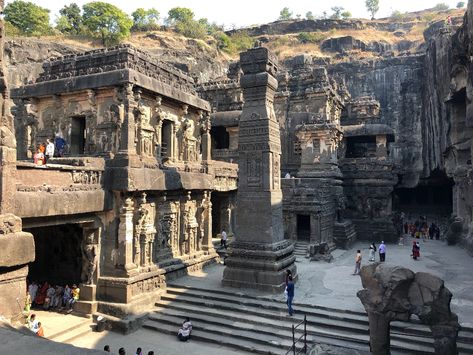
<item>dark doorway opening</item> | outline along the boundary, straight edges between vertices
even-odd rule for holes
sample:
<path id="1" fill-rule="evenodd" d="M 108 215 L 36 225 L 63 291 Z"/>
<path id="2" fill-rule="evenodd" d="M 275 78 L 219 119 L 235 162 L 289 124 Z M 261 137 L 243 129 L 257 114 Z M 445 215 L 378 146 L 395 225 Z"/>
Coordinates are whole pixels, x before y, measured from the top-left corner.
<path id="1" fill-rule="evenodd" d="M 51 284 L 69 285 L 70 286 L 75 283 L 77 284 L 81 283 L 82 260 L 82 247 L 83 233 L 82 228 L 72 224 L 33 228 L 24 230 L 33 234 L 35 243 L 35 261 L 29 265 L 29 272 L 28 277 L 30 281 L 42 282 L 46 281 Z"/>
<path id="2" fill-rule="evenodd" d="M 299 215 L 298 213 L 297 218 L 297 240 L 302 241 L 310 241 L 310 215 Z"/>
<path id="3" fill-rule="evenodd" d="M 86 138 L 86 121 L 85 116 L 75 116 L 77 117 L 72 117 L 71 122 L 71 150 L 70 148 L 71 155 L 83 155 L 84 153 Z"/>
<path id="4" fill-rule="evenodd" d="M 354 137 L 348 137 L 346 140 L 346 153 L 345 158 L 359 158 L 376 157 L 376 136 L 356 136 Z"/>
<path id="5" fill-rule="evenodd" d="M 173 139 L 172 130 L 172 122 L 168 120 L 164 120 L 163 124 L 161 141 L 161 159 L 170 158 L 172 153 L 171 150 L 172 144 L 171 139 Z"/>
<path id="6" fill-rule="evenodd" d="M 419 184 L 414 188 L 396 188 L 394 191 L 394 200 L 393 206 L 395 210 L 410 213 L 417 215 L 450 215 L 452 211 L 453 199 L 453 194 L 452 189 L 454 184 L 452 179 L 448 178 L 444 172 L 437 170 L 432 172 L 429 178 L 420 180 Z"/>
<path id="7" fill-rule="evenodd" d="M 226 127 L 218 126 L 216 127 L 212 127 L 211 130 L 211 136 L 213 141 L 212 148 L 215 149 L 229 149 L 229 134 L 226 129 Z"/>

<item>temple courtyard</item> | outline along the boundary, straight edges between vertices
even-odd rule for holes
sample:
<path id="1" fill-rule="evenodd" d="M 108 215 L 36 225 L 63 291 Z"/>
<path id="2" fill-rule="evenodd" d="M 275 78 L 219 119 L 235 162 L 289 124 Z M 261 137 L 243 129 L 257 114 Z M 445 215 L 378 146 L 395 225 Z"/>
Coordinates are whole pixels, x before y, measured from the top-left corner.
<path id="1" fill-rule="evenodd" d="M 204 354 L 242 354 L 246 352 L 224 346 L 225 342 L 229 341 L 232 334 L 228 334 L 222 337 L 216 334 L 216 343 L 194 339 L 185 343 L 180 342 L 172 334 L 172 327 L 165 332 L 148 325 L 128 335 L 107 331 L 98 333 L 86 328 L 91 326 L 85 318 L 49 312 L 36 312 L 44 325 L 46 338 L 71 344 L 78 347 L 100 350 L 107 344 L 111 346 L 113 354 L 121 347 L 125 347 L 128 352 L 133 353 L 137 347 L 142 347 L 144 351 L 154 350 L 158 354 L 177 354 L 181 353 Z M 368 243 L 358 242 L 348 250 L 335 250 L 333 254 L 334 258 L 332 262 L 314 262 L 297 255 L 298 280 L 295 290 L 295 306 L 296 316 L 292 322 L 297 322 L 308 307 L 315 305 L 321 309 L 337 309 L 352 314 L 364 313 L 363 307 L 355 293 L 362 288 L 360 277 L 352 275 L 354 268 L 354 256 L 357 249 L 362 250 L 364 266 L 368 263 Z M 471 258 L 465 250 L 457 246 L 447 246 L 445 242 L 435 240 L 421 241 L 421 258 L 415 262 L 410 256 L 412 238 L 407 238 L 404 245 L 387 244 L 386 263 L 406 267 L 416 272 L 429 272 L 443 279 L 453 295 L 452 308 L 458 315 L 460 324 L 464 327 L 473 327 L 473 276 L 468 267 L 471 263 Z M 199 298 L 198 291 L 204 290 L 219 297 L 224 297 L 230 302 L 241 298 L 265 308 L 265 303 L 278 305 L 281 319 L 286 318 L 283 302 L 284 294 L 271 294 L 259 291 L 245 289 L 236 289 L 222 286 L 221 282 L 225 266 L 219 263 L 173 281 L 169 284 L 170 294 L 179 289 L 188 290 L 187 297 Z M 247 317 L 235 321 L 230 314 L 240 311 L 244 315 L 247 308 L 246 301 L 235 301 L 234 305 L 235 310 L 221 311 L 214 309 L 219 302 L 217 297 L 214 301 L 206 301 L 205 306 L 228 323 L 245 323 L 248 319 L 247 330 L 262 338 L 267 337 L 271 341 L 271 337 L 249 323 L 255 316 L 249 313 Z M 165 301 L 171 303 L 185 300 L 186 292 L 176 296 L 174 301 Z M 189 312 L 199 311 L 200 306 L 193 306 L 191 302 L 188 306 Z M 199 333 L 199 320 L 193 320 L 194 332 Z M 75 332 L 64 333 L 64 328 L 74 328 Z M 158 318 L 162 307 L 158 305 L 155 310 Z M 18 350 L 21 342 L 10 342 Z M 353 353 L 363 353 L 361 345 L 359 349 L 353 349 Z M 324 341 L 316 338 L 310 338 L 316 341 Z M 233 335 L 239 337 L 238 330 Z M 2 338 L 1 343 L 8 345 Z M 276 339 L 279 331 L 275 331 Z M 222 342 L 218 343 L 219 336 Z"/>

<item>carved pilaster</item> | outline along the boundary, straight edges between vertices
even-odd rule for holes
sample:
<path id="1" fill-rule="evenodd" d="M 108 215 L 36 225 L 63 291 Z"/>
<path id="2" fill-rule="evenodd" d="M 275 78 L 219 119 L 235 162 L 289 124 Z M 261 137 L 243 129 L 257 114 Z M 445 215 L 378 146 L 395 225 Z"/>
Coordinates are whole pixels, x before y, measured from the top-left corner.
<path id="1" fill-rule="evenodd" d="M 120 221 L 118 233 L 118 246 L 119 252 L 118 259 L 118 266 L 120 267 L 128 273 L 137 267 L 133 262 L 133 241 L 134 237 L 133 230 L 133 221 L 134 203 L 131 197 L 127 197 L 124 201 L 120 211 Z"/>

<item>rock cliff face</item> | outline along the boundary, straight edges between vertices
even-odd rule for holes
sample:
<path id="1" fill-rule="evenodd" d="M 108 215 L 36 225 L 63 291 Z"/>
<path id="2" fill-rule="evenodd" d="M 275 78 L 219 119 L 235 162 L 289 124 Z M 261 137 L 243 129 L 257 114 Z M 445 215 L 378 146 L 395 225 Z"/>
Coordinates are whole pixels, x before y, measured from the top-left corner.
<path id="1" fill-rule="evenodd" d="M 339 81 L 344 82 L 352 97 L 358 97 L 372 95 L 379 101 L 381 106 L 380 123 L 384 123 L 393 128 L 396 133 L 396 141 L 391 146 L 391 151 L 402 178 L 400 185 L 412 187 L 416 185 L 422 170 L 422 149 L 421 128 L 422 106 L 423 56 L 412 56 L 410 57 L 397 57 L 388 59 L 361 61 L 353 61 L 349 63 L 342 63 L 329 66 L 329 73 Z"/>

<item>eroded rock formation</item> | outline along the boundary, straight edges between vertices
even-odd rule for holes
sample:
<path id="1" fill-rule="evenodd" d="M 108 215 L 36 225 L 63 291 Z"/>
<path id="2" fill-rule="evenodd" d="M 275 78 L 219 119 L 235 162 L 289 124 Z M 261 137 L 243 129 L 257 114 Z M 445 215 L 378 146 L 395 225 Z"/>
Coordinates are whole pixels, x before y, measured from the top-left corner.
<path id="1" fill-rule="evenodd" d="M 360 299 L 368 315 L 370 330 L 370 344 L 371 352 L 375 355 L 384 355 L 390 353 L 390 322 L 396 320 L 408 320 L 412 314 L 417 315 L 420 320 L 431 328 L 434 339 L 434 346 L 436 355 L 448 355 L 457 354 L 456 339 L 460 328 L 456 314 L 451 312 L 450 305 L 452 294 L 444 285 L 444 281 L 433 275 L 421 272 L 415 273 L 408 269 L 397 266 L 388 266 L 384 264 L 373 264 L 362 268 L 361 275 L 363 290 L 358 291 L 357 295 Z"/>

